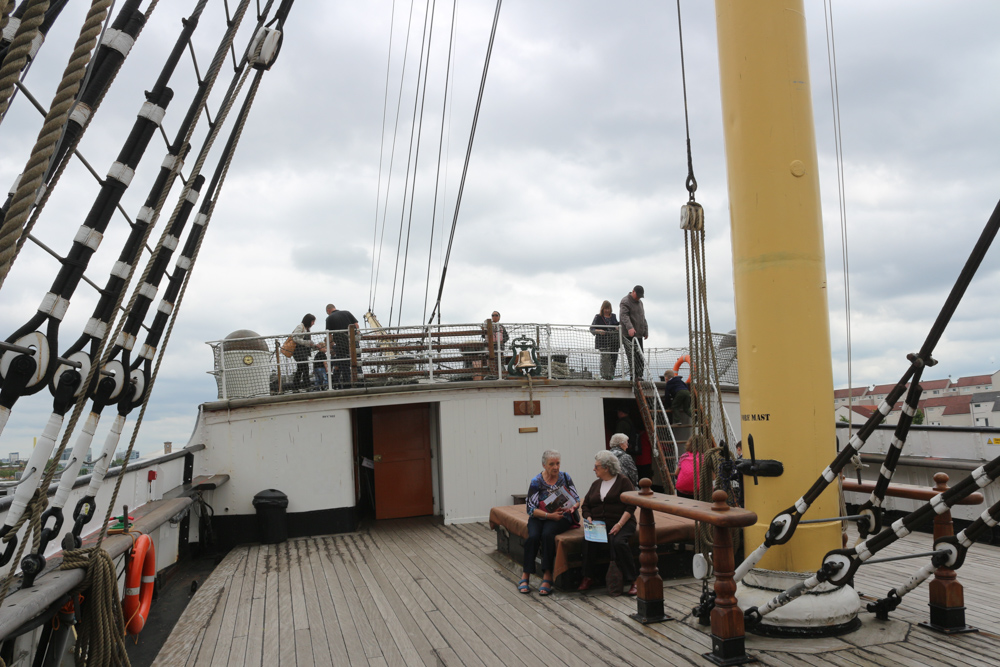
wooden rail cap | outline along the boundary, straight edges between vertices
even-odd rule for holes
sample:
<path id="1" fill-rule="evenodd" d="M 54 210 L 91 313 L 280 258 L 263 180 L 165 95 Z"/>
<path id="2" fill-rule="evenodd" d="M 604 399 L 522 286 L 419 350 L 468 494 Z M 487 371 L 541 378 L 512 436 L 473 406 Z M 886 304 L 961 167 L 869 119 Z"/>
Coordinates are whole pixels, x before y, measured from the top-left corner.
<path id="1" fill-rule="evenodd" d="M 888 496 L 913 500 L 926 501 L 938 495 L 939 491 L 932 488 L 914 485 L 890 483 L 886 492 Z M 845 478 L 843 482 L 843 491 L 870 493 L 876 489 L 876 481 L 862 481 L 860 484 L 856 481 Z M 955 504 L 964 505 L 977 505 L 982 503 L 984 499 L 983 493 L 975 492 Z"/>
<path id="2" fill-rule="evenodd" d="M 739 528 L 753 525 L 757 520 L 756 513 L 745 509 L 730 507 L 726 502 L 726 493 L 718 489 L 713 495 L 713 503 L 682 498 L 677 496 L 651 492 L 651 480 L 644 478 L 639 483 L 641 490 L 622 493 L 621 498 L 624 503 L 687 518 L 723 528 Z"/>

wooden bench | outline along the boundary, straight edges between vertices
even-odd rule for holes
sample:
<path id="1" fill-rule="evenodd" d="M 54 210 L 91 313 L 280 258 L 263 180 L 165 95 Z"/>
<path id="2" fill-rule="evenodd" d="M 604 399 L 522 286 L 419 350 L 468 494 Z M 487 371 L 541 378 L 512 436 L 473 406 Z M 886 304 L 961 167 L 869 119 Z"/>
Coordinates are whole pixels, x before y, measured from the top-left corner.
<path id="1" fill-rule="evenodd" d="M 677 545 L 694 542 L 696 524 L 690 519 L 657 512 L 654 514 L 657 545 L 667 547 L 660 555 L 660 568 L 669 578 L 690 575 L 690 554 L 686 550 L 678 551 Z M 491 508 L 489 526 L 497 532 L 497 549 L 519 562 L 523 561 L 523 545 L 528 535 L 528 517 L 525 504 Z M 564 589 L 574 588 L 581 580 L 582 551 L 584 539 L 582 527 L 570 529 L 556 537 L 556 553 L 553 574 L 556 587 Z M 632 545 L 638 554 L 638 537 Z"/>

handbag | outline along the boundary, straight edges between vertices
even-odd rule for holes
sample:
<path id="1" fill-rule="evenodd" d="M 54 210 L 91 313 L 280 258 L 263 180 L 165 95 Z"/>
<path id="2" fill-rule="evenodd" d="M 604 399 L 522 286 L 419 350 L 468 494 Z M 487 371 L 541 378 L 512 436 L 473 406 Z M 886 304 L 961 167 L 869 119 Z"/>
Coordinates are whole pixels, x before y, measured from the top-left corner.
<path id="1" fill-rule="evenodd" d="M 286 340 L 282 345 L 280 349 L 282 354 L 287 357 L 292 357 L 294 353 L 296 346 L 296 342 L 292 336 L 289 336 Z"/>

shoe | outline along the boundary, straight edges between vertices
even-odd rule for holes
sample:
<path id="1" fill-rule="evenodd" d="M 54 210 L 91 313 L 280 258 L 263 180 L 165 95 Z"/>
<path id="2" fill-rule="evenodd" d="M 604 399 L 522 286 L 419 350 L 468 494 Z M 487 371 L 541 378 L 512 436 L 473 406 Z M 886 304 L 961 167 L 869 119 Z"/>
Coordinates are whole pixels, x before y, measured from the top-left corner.
<path id="1" fill-rule="evenodd" d="M 552 589 L 553 581 L 544 578 L 539 588 L 539 595 L 543 596 L 547 596 L 552 593 Z"/>
<path id="2" fill-rule="evenodd" d="M 584 577 L 578 587 L 577 591 L 585 591 L 589 590 L 593 587 L 595 583 L 593 579 L 589 577 Z"/>
<path id="3" fill-rule="evenodd" d="M 525 594 L 531 593 L 530 592 L 529 580 L 525 578 L 520 580 L 517 585 L 517 588 L 520 593 Z"/>
<path id="4" fill-rule="evenodd" d="M 637 592 L 637 587 L 636 583 L 633 582 L 633 583 L 626 593 L 627 596 L 636 596 L 638 591 Z"/>

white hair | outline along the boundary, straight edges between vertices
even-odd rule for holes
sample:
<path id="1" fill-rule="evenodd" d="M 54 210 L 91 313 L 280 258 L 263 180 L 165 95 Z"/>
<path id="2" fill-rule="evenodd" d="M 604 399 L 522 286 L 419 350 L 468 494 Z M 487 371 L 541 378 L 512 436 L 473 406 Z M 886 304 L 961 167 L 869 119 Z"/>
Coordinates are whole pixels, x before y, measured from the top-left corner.
<path id="1" fill-rule="evenodd" d="M 613 448 L 617 447 L 621 448 L 621 445 L 628 442 L 629 440 L 628 436 L 622 433 L 616 433 L 611 436 L 609 445 Z"/>
<path id="2" fill-rule="evenodd" d="M 612 476 L 616 476 L 621 473 L 621 466 L 616 456 L 609 451 L 603 450 L 597 453 L 595 457 L 595 462 L 600 466 L 606 469 Z"/>
<path id="3" fill-rule="evenodd" d="M 550 460 L 554 458 L 561 459 L 561 455 L 559 451 L 555 450 L 545 450 L 542 455 L 542 465 L 544 466 Z"/>

